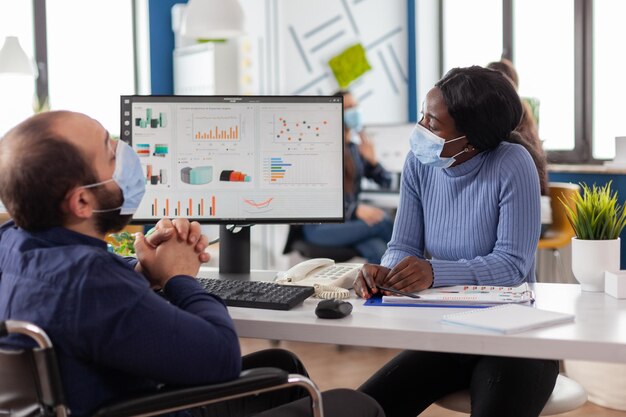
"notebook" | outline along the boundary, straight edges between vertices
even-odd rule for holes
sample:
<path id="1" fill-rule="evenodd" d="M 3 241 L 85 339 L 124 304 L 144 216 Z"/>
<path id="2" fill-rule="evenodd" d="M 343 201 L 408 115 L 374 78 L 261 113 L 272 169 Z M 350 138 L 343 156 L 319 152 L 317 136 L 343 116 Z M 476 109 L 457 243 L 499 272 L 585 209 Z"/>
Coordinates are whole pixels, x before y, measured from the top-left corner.
<path id="1" fill-rule="evenodd" d="M 442 319 L 443 323 L 473 327 L 507 334 L 521 332 L 533 329 L 555 325 L 574 321 L 575 316 L 571 314 L 538 309 L 533 307 L 516 304 L 507 304 L 498 306 L 481 309 L 477 309 L 444 315 Z"/>
<path id="2" fill-rule="evenodd" d="M 534 299 L 533 294 L 527 282 L 515 287 L 490 286 L 470 285 L 461 285 L 428 289 L 415 293 L 420 298 L 414 298 L 398 295 L 382 296 L 382 304 L 426 304 L 449 305 L 492 305 L 514 303 L 531 303 Z"/>

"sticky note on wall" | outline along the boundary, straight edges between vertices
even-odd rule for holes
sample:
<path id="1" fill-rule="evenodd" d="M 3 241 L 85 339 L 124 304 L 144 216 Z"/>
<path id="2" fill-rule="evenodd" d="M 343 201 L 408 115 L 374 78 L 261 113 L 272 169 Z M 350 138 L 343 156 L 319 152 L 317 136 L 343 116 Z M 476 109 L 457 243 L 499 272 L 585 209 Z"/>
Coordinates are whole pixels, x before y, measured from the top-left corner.
<path id="1" fill-rule="evenodd" d="M 346 49 L 334 57 L 330 59 L 328 63 L 341 89 L 348 88 L 349 84 L 371 69 L 371 67 L 367 59 L 365 51 L 361 43 L 352 46 Z"/>

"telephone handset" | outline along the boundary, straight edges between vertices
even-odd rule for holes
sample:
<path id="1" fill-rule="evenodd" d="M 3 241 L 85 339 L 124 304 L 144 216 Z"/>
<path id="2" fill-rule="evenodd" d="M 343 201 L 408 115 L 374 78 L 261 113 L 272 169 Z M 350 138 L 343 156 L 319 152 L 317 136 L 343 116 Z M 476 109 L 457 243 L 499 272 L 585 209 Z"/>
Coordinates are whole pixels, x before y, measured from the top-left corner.
<path id="1" fill-rule="evenodd" d="M 349 290 L 363 265 L 354 263 L 340 263 L 336 264 L 332 259 L 324 258 L 316 258 L 305 261 L 294 266 L 276 279 L 276 283 L 285 284 L 312 286 L 315 288 L 315 296 L 327 299 L 331 298 L 344 299 L 349 297 Z"/>

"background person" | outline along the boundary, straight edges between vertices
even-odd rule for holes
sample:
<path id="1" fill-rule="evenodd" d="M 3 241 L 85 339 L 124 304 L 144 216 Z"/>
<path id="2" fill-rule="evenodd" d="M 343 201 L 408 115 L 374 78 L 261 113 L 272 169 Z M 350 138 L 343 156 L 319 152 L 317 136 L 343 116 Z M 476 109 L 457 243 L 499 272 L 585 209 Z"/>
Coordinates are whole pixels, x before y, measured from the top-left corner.
<path id="1" fill-rule="evenodd" d="M 195 278 L 202 262 L 208 261 L 206 237 L 200 234 L 199 224 L 182 219 L 159 221 L 156 232 L 147 238 L 139 233 L 135 243 L 137 259 L 133 262 L 108 251 L 104 238 L 107 233 L 124 228 L 136 210 L 144 193 L 145 182 L 138 156 L 126 143 L 111 141 L 109 134 L 97 121 L 78 113 L 61 111 L 37 114 L 9 131 L 0 142 L 0 197 L 13 219 L 0 228 L 0 320 L 15 319 L 30 321 L 44 329 L 54 342 L 67 401 L 73 416 L 87 416 L 104 403 L 142 392 L 156 391 L 160 385 L 192 385 L 216 383 L 236 379 L 243 367 L 277 366 L 289 372 L 307 373 L 298 358 L 285 350 L 266 350 L 241 358 L 238 338 L 226 307 L 221 299 L 206 292 Z M 263 415 L 282 416 L 307 415 L 308 398 L 290 402 L 301 397 L 297 389 L 193 410 L 196 415 L 240 416 L 255 413 L 267 407 L 278 407 Z M 383 416 L 378 405 L 364 394 L 349 390 L 334 390 L 324 394 L 324 407 L 327 414 L 337 416 Z M 25 342 L 20 336 L 11 336 L 1 341 L 3 347 L 22 348 Z M 152 288 L 162 288 L 165 299 L 154 292 Z"/>
<path id="2" fill-rule="evenodd" d="M 344 155 L 344 193 L 345 223 L 339 224 L 308 224 L 303 226 L 303 232 L 305 240 L 317 245 L 335 247 L 353 246 L 369 263 L 379 263 L 391 235 L 393 223 L 382 209 L 359 202 L 359 195 L 361 191 L 361 182 L 363 178 L 369 178 L 384 188 L 388 188 L 391 184 L 391 174 L 377 161 L 374 146 L 363 128 L 362 118 L 356 99 L 349 91 L 339 91 L 334 96 L 343 96 L 344 112 L 344 138 L 345 142 Z M 358 135 L 360 139 L 360 145 L 352 141 L 354 135 Z"/>
<path id="3" fill-rule="evenodd" d="M 532 159 L 527 150 L 517 142 L 515 129 L 522 115 L 522 107 L 518 96 L 510 82 L 498 72 L 476 66 L 452 69 L 428 92 L 423 108 L 423 116 L 410 137 L 411 150 L 404 165 L 399 206 L 391 241 L 380 265 L 365 265 L 355 281 L 355 292 L 366 299 L 378 293 L 376 284 L 410 292 L 435 287 L 466 284 L 512 286 L 535 281 L 534 258 L 540 231 L 540 199 L 538 175 Z M 559 371 L 558 361 L 413 351 L 405 351 L 389 362 L 359 388 L 379 402 L 389 417 L 415 416 L 444 395 L 466 388 L 470 389 L 473 417 L 514 416 L 538 416 L 552 391 Z"/>
<path id="4" fill-rule="evenodd" d="M 540 189 L 542 197 L 541 202 L 541 220 L 542 226 L 541 235 L 547 230 L 552 222 L 552 215 L 547 164 L 547 160 L 538 131 L 538 127 L 530 105 L 527 101 L 521 100 L 523 108 L 523 115 L 521 120 L 515 131 L 520 134 L 521 138 L 520 144 L 524 145 L 531 155 L 536 166 L 538 172 L 540 184 Z M 504 58 L 499 61 L 492 62 L 487 65 L 487 68 L 498 71 L 507 77 L 517 91 L 519 87 L 519 76 L 513 64 L 510 60 Z"/>

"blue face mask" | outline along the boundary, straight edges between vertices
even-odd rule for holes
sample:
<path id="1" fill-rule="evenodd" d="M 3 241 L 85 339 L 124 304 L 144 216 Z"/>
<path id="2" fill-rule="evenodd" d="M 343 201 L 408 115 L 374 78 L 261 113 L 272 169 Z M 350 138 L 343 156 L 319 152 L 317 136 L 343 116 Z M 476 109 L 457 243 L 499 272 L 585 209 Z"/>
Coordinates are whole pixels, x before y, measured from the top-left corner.
<path id="1" fill-rule="evenodd" d="M 418 123 L 415 127 L 410 137 L 410 145 L 413 153 L 422 164 L 442 168 L 448 168 L 456 161 L 456 157 L 470 150 L 466 148 L 452 157 L 441 157 L 444 146 L 449 143 L 454 142 L 461 139 L 466 136 L 461 136 L 457 138 L 446 141 Z"/>
<path id="2" fill-rule="evenodd" d="M 130 215 L 135 213 L 145 192 L 145 179 L 139 158 L 130 146 L 119 139 L 116 149 L 116 163 L 114 172 L 111 179 L 88 185 L 83 186 L 83 188 L 90 188 L 98 186 L 114 181 L 122 191 L 123 201 L 121 206 L 108 209 L 92 210 L 95 212 L 108 212 L 120 209 L 120 215 Z"/>
<path id="3" fill-rule="evenodd" d="M 360 111 L 356 108 L 351 108 L 344 111 L 344 123 L 346 128 L 359 132 L 363 129 L 362 119 L 362 115 Z"/>

